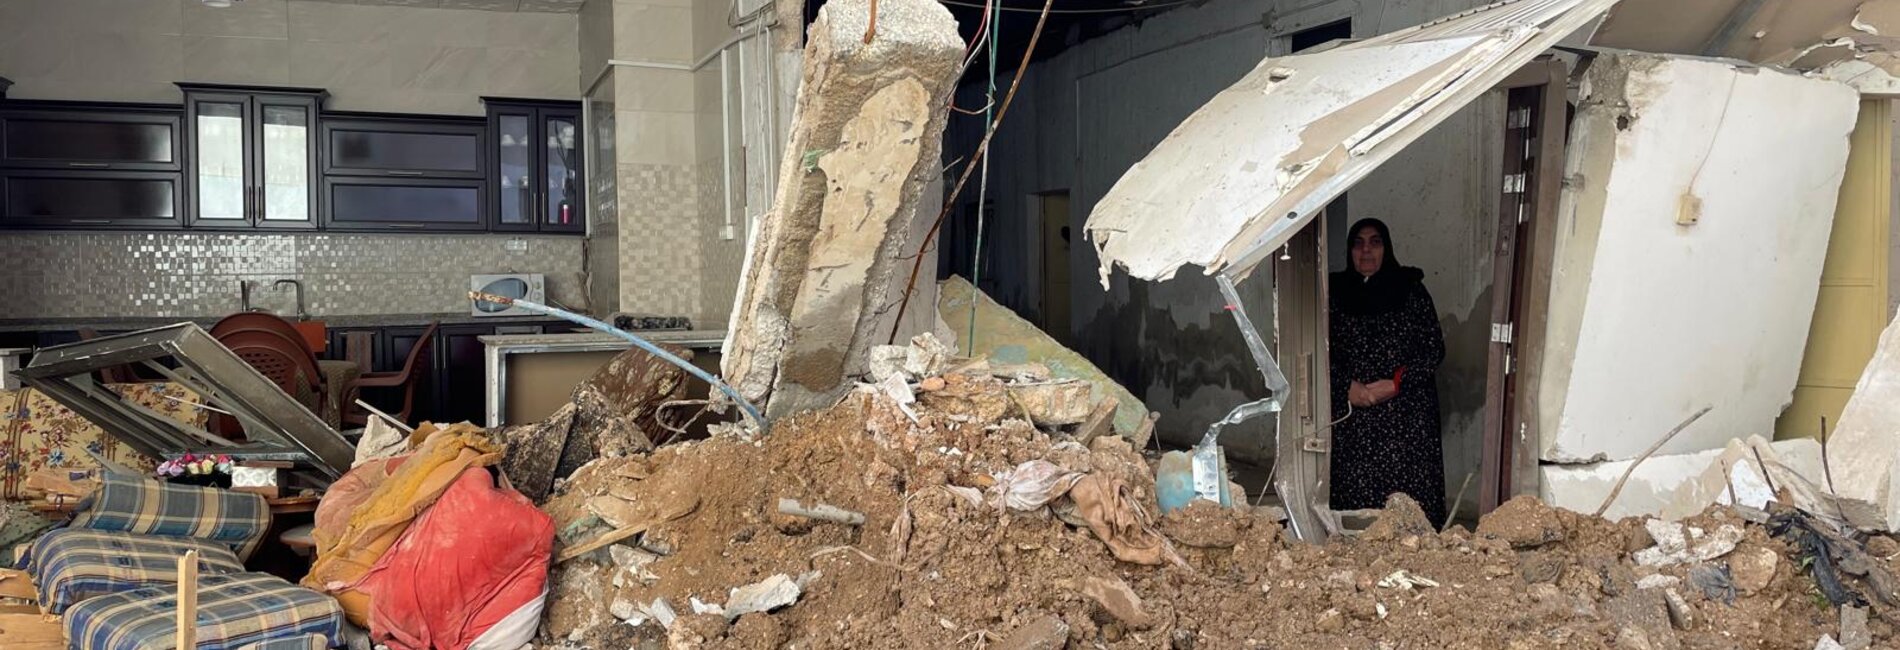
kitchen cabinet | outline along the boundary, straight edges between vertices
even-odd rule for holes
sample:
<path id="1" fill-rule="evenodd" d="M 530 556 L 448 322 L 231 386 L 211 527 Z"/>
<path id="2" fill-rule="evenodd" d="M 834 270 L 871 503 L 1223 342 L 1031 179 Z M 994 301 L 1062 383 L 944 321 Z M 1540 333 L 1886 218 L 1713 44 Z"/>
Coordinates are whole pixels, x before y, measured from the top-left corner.
<path id="1" fill-rule="evenodd" d="M 101 170 L 178 171 L 183 157 L 180 138 L 181 116 L 177 109 L 133 110 L 104 110 L 75 107 L 57 109 L 52 105 L 44 104 L 38 109 L 0 111 L 0 163 L 11 168 L 41 168 L 75 170 Z"/>
<path id="2" fill-rule="evenodd" d="M 180 171 L 183 154 L 180 135 L 181 111 L 174 107 L 138 105 L 92 105 L 69 102 L 24 101 L 0 104 L 0 227 L 82 229 L 122 227 L 166 228 L 181 225 L 184 205 Z"/>
<path id="3" fill-rule="evenodd" d="M 486 227 L 488 209 L 486 124 L 478 119 L 360 115 L 348 117 L 326 117 L 322 126 L 325 157 L 322 193 L 326 229 L 365 231 L 479 231 Z"/>
<path id="4" fill-rule="evenodd" d="M 584 191 L 585 186 L 580 107 L 578 103 L 484 98 L 488 113 L 488 125 L 496 148 L 489 181 L 495 214 L 490 228 L 499 231 L 577 233 L 586 231 Z"/>
<path id="5" fill-rule="evenodd" d="M 262 88 L 180 83 L 185 97 L 186 158 L 191 162 L 184 174 L 190 226 L 195 229 L 315 229 L 317 150 L 315 137 L 321 103 L 326 94 L 320 90 Z"/>

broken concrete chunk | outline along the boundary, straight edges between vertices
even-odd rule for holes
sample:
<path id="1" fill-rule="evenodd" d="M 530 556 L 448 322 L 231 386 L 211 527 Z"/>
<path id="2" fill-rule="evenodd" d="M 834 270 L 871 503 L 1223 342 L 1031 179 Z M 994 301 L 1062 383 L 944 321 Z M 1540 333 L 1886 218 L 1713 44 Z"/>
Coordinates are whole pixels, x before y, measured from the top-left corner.
<path id="1" fill-rule="evenodd" d="M 1714 532 L 1705 532 L 1701 528 L 1655 519 L 1645 521 L 1645 527 L 1655 541 L 1656 546 L 1636 552 L 1632 557 L 1639 564 L 1659 567 L 1694 562 L 1704 562 L 1721 557 L 1733 551 L 1743 536 L 1743 531 L 1735 526 L 1726 524 L 1719 526 Z"/>
<path id="2" fill-rule="evenodd" d="M 1041 427 L 1077 425 L 1087 419 L 1093 409 L 1091 384 L 1081 381 L 1065 381 L 1031 384 L 1011 384 L 1006 387 L 1011 399 L 1025 411 L 1029 420 Z"/>
<path id="3" fill-rule="evenodd" d="M 1845 604 L 1840 608 L 1840 644 L 1847 650 L 1866 650 L 1872 646 L 1872 634 L 1868 624 L 1869 609 Z"/>
<path id="4" fill-rule="evenodd" d="M 873 383 L 880 383 L 894 376 L 910 380 L 904 368 L 908 349 L 903 346 L 879 345 L 871 348 L 867 358 L 867 378 Z"/>
<path id="5" fill-rule="evenodd" d="M 1775 574 L 1779 561 L 1779 554 L 1765 547 L 1753 546 L 1737 551 L 1727 559 L 1734 586 L 1747 593 L 1759 592 L 1768 586 Z"/>
<path id="6" fill-rule="evenodd" d="M 1118 577 L 1111 576 L 1106 578 L 1098 577 L 1091 577 L 1084 580 L 1081 591 L 1102 606 L 1104 610 L 1132 629 L 1147 629 L 1153 622 L 1152 617 L 1146 612 L 1139 597 L 1125 581 Z"/>
<path id="7" fill-rule="evenodd" d="M 1641 578 L 1636 581 L 1637 587 L 1643 589 L 1654 589 L 1670 587 L 1680 584 L 1681 579 L 1674 576 L 1663 574 L 1652 574 Z"/>
<path id="8" fill-rule="evenodd" d="M 622 620 L 629 620 L 641 615 L 638 607 L 632 602 L 617 598 L 610 604 L 609 611 L 615 618 Z"/>
<path id="9" fill-rule="evenodd" d="M 1112 397 L 1119 402 L 1112 426 L 1116 433 L 1130 440 L 1136 448 L 1146 447 L 1149 441 L 1143 426 L 1148 411 L 1144 404 L 1083 356 L 1065 347 L 1050 335 L 976 289 L 964 278 L 954 276 L 940 283 L 938 312 L 946 323 L 967 323 L 975 311 L 976 329 L 980 334 L 975 342 L 958 340 L 958 354 L 965 357 L 984 357 L 995 365 L 1008 364 L 1040 363 L 1047 367 L 1051 378 L 1083 380 L 1093 385 L 1096 398 Z"/>
<path id="10" fill-rule="evenodd" d="M 1834 639 L 1831 635 L 1823 634 L 1817 641 L 1813 650 L 1845 650 L 1845 646 Z"/>
<path id="11" fill-rule="evenodd" d="M 874 15 L 869 0 L 826 2 L 809 28 L 791 131 L 784 148 L 786 183 L 757 225 L 724 351 L 723 374 L 744 397 L 763 406 L 769 418 L 832 405 L 866 369 L 870 351 L 888 333 L 875 331 L 888 285 L 911 265 L 908 235 L 921 205 L 934 213 L 938 198 L 921 196 L 938 164 L 948 103 L 941 100 L 954 85 L 966 49 L 953 16 L 940 4 L 927 0 L 881 0 Z M 865 43 L 875 15 L 876 39 Z M 809 161 L 812 172 L 792 171 Z"/>
<path id="12" fill-rule="evenodd" d="M 763 581 L 732 589 L 723 613 L 729 620 L 734 620 L 746 614 L 767 612 L 796 602 L 801 593 L 800 585 L 785 574 L 776 574 Z"/>
<path id="13" fill-rule="evenodd" d="M 1011 633 L 995 645 L 991 646 L 992 650 L 1060 650 L 1067 647 L 1070 626 L 1060 618 L 1053 615 L 1043 615 Z"/>
<path id="14" fill-rule="evenodd" d="M 1518 549 L 1532 548 L 1564 539 L 1564 530 L 1555 510 L 1530 496 L 1519 496 L 1508 501 L 1481 518 L 1475 535 L 1481 538 L 1492 538 L 1501 540 Z"/>
<path id="15" fill-rule="evenodd" d="M 1671 623 L 1679 629 L 1687 630 L 1693 627 L 1694 621 L 1693 611 L 1687 601 L 1673 588 L 1665 587 L 1663 592 L 1666 605 Z"/>

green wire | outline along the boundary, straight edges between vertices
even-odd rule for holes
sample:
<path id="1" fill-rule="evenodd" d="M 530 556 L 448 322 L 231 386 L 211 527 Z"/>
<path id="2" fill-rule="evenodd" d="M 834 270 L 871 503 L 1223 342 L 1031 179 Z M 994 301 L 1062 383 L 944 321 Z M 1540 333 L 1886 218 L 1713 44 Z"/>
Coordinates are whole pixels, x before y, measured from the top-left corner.
<path id="1" fill-rule="evenodd" d="M 967 342 L 964 348 L 968 354 L 975 355 L 976 309 L 977 294 L 980 290 L 982 249 L 984 229 L 984 211 L 987 198 L 987 186 L 989 151 L 985 148 L 980 162 L 982 166 L 977 209 L 977 220 L 972 265 L 972 306 L 969 319 Z M 988 85 L 984 112 L 986 141 L 996 126 L 993 116 L 995 107 L 997 62 L 998 58 L 997 45 L 999 38 L 1001 11 L 992 11 L 987 47 L 988 51 Z"/>

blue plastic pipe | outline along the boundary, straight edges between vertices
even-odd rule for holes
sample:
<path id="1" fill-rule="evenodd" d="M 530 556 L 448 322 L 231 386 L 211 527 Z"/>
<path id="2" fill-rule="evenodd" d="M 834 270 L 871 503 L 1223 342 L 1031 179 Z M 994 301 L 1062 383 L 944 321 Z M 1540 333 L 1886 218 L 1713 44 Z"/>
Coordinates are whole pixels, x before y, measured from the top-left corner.
<path id="1" fill-rule="evenodd" d="M 562 319 L 599 331 L 615 335 L 707 382 L 731 399 L 758 427 L 762 436 L 768 429 L 768 424 L 758 409 L 738 394 L 736 390 L 715 376 L 640 337 L 593 318 L 526 300 L 474 291 L 468 293 L 470 300 L 515 306 L 530 311 Z"/>

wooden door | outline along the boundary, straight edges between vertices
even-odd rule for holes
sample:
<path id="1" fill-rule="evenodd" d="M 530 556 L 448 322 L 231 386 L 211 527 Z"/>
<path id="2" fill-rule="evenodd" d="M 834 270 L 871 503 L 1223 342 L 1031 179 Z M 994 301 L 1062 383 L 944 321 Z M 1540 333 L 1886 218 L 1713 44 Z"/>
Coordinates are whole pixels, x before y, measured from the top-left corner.
<path id="1" fill-rule="evenodd" d="M 1889 234 L 1891 213 L 1891 104 L 1888 99 L 1862 101 L 1858 121 L 1850 139 L 1850 150 L 1820 282 L 1820 288 L 1792 403 L 1777 421 L 1775 439 L 1813 437 L 1820 433 L 1822 417 L 1831 424 L 1838 420 L 1888 321 Z"/>

